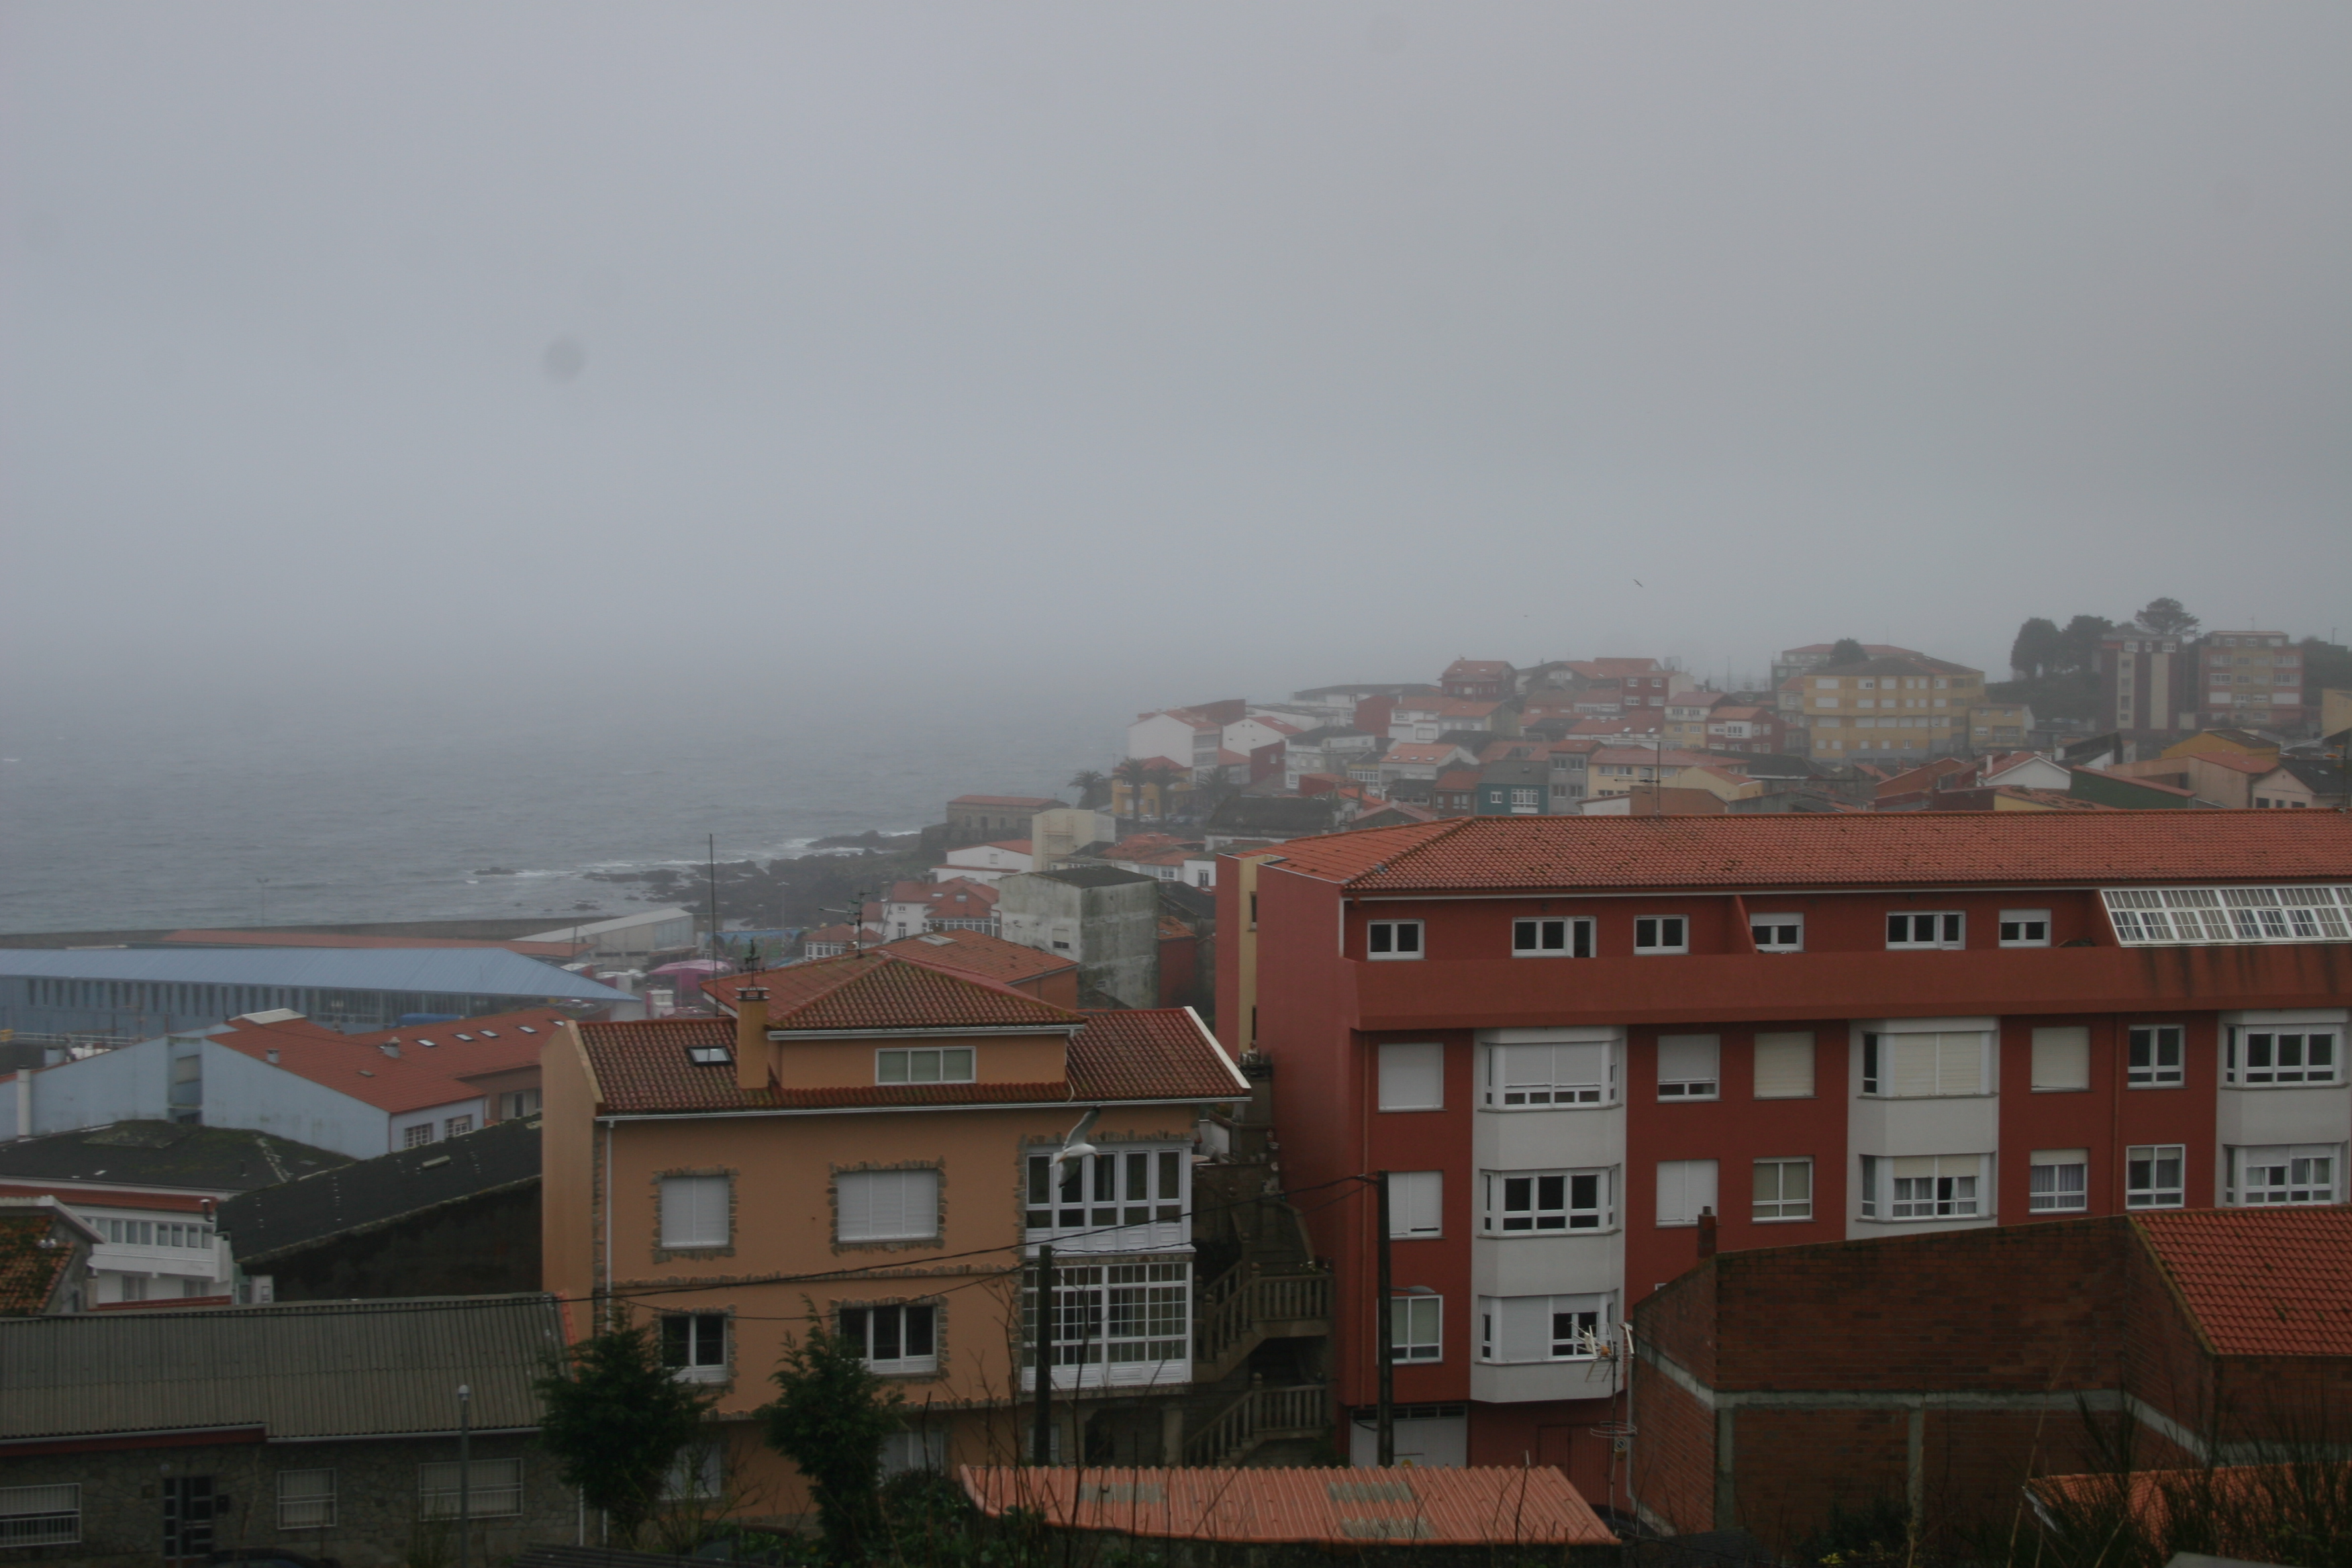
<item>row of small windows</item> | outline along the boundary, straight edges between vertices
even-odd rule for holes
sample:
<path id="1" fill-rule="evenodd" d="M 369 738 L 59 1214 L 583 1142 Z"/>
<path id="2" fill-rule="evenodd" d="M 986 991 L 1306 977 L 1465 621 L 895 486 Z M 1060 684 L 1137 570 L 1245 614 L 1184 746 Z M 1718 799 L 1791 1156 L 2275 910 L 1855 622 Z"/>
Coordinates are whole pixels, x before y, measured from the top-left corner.
<path id="1" fill-rule="evenodd" d="M 1538 1110 L 1617 1104 L 1622 1041 L 1613 1037 L 1485 1046 L 1479 1060 L 1478 1102 L 1491 1110 Z M 1998 1032 L 1989 1029 L 1868 1031 L 1862 1035 L 1858 1092 L 1865 1098 L 1977 1097 L 1993 1092 Z M 2287 1027 L 2232 1026 L 2224 1031 L 2220 1081 L 2240 1089 L 2325 1086 L 2343 1081 L 2342 1025 Z M 1396 1042 L 1379 1046 L 1378 1107 L 1385 1112 L 1444 1110 L 1444 1046 L 1433 1042 Z M 1718 1100 L 1722 1096 L 1721 1037 L 1716 1034 L 1661 1035 L 1656 1039 L 1656 1098 L 1661 1101 Z M 1765 1031 L 1754 1035 L 1751 1051 L 1753 1099 L 1808 1099 L 1816 1093 L 1816 1037 L 1811 1031 Z M 2090 1030 L 2081 1025 L 2034 1028 L 2031 1047 L 2031 1089 L 2037 1093 L 2090 1090 Z M 2125 1084 L 2133 1089 L 2179 1088 L 2185 1084 L 2185 1026 L 2178 1024 L 2133 1025 L 2125 1029 Z"/>
<path id="2" fill-rule="evenodd" d="M 1593 957 L 1597 952 L 1597 922 L 1594 917 L 1542 917 L 1513 920 L 1509 950 L 1513 957 Z M 1895 912 L 1885 917 L 1885 947 L 1891 951 L 1955 950 L 1966 947 L 1967 916 L 1962 910 Z M 1367 923 L 1366 953 L 1373 960 L 1414 960 L 1427 954 L 1425 922 L 1419 920 L 1373 921 Z M 1689 919 L 1680 915 L 1636 916 L 1632 922 L 1633 952 L 1638 956 L 1689 953 Z M 1759 913 L 1749 916 L 1749 935 L 1759 952 L 1804 952 L 1805 917 L 1801 913 Z M 2002 910 L 1996 923 L 1999 944 L 2005 949 L 2051 946 L 2050 910 Z"/>
<path id="3" fill-rule="evenodd" d="M 314 1017 L 391 1018 L 415 1012 L 474 1016 L 493 1011 L 498 1003 L 488 996 L 202 983 L 144 982 L 31 977 L 25 979 L 26 1005 L 90 1011 L 118 1011 L 220 1018 L 279 1008 L 296 1009 Z"/>

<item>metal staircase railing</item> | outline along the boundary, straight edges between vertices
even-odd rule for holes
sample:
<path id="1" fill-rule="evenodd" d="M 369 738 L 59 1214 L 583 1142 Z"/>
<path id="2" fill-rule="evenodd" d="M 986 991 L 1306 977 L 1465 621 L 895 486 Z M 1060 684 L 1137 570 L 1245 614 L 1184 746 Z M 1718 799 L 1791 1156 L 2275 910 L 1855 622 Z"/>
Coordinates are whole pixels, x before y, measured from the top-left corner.
<path id="1" fill-rule="evenodd" d="M 1327 1436 L 1329 1429 L 1329 1390 L 1326 1384 L 1310 1384 L 1275 1388 L 1250 1388 L 1184 1442 L 1185 1463 L 1201 1467 L 1235 1467 L 1264 1443 L 1286 1438 L 1307 1438 Z"/>

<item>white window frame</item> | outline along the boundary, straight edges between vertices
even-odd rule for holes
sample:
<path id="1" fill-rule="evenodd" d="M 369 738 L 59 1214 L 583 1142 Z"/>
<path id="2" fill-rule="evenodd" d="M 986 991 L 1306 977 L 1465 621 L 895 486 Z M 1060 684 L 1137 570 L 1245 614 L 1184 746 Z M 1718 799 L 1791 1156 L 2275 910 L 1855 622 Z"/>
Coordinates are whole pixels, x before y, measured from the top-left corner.
<path id="1" fill-rule="evenodd" d="M 334 1468 L 282 1469 L 276 1474 L 277 1528 L 281 1531 L 331 1529 L 337 1526 L 337 1487 Z"/>
<path id="2" fill-rule="evenodd" d="M 731 1244 L 731 1177 L 724 1174 L 677 1174 L 660 1177 L 659 1246 L 666 1250 L 695 1250 L 726 1247 Z"/>
<path id="3" fill-rule="evenodd" d="M 728 1377 L 730 1325 L 725 1313 L 674 1312 L 660 1315 L 660 1351 L 665 1367 L 668 1368 L 674 1380 L 681 1382 L 724 1382 Z M 682 1324 L 682 1360 L 671 1361 L 672 1324 Z"/>
<path id="4" fill-rule="evenodd" d="M 974 1082 L 974 1049 L 969 1047 L 885 1047 L 876 1050 L 875 1082 L 878 1085 L 943 1083 Z"/>
<path id="5" fill-rule="evenodd" d="M 1689 917 L 1678 915 L 1637 915 L 1633 920 L 1633 952 L 1636 956 L 1685 954 L 1689 952 Z"/>
<path id="6" fill-rule="evenodd" d="M 1391 1239 L 1430 1239 L 1443 1237 L 1443 1171 L 1388 1172 L 1390 1233 Z"/>
<path id="7" fill-rule="evenodd" d="M 1862 1097 L 1876 1099 L 1967 1098 L 1992 1093 L 1992 1060 L 1995 1044 L 1991 1032 L 1974 1029 L 1947 1030 L 1866 1030 L 1862 1035 L 1862 1068 L 1858 1079 Z M 1903 1094 L 1893 1089 L 1894 1073 L 1887 1043 L 1898 1041 L 1916 1042 L 1932 1037 L 1936 1040 L 1933 1079 L 1937 1087 L 1927 1094 Z M 1958 1065 L 1948 1074 L 1946 1052 L 1952 1052 L 1955 1064 L 1964 1063 L 1973 1051 L 1977 1067 L 1974 1089 L 1946 1089 L 1945 1084 L 1960 1077 Z"/>
<path id="8" fill-rule="evenodd" d="M 1592 957 L 1595 952 L 1595 921 L 1590 917 L 1543 917 L 1514 919 L 1512 937 L 1512 957 L 1524 958 Z"/>
<path id="9" fill-rule="evenodd" d="M 1059 1192 L 1051 1191 L 1051 1153 L 1032 1151 L 1025 1158 L 1026 1227 L 1030 1240 L 1051 1239 L 1055 1233 L 1119 1227 L 1119 1235 L 1103 1237 L 1103 1244 L 1131 1249 L 1148 1239 L 1157 1244 L 1169 1234 L 1140 1235 L 1129 1227 L 1146 1226 L 1182 1226 L 1189 1206 L 1190 1148 L 1168 1143 L 1109 1146 L 1096 1153 L 1064 1162 Z"/>
<path id="10" fill-rule="evenodd" d="M 1414 961 L 1425 957 L 1425 929 L 1423 921 L 1416 920 L 1368 921 L 1366 930 L 1366 958 L 1371 961 Z"/>
<path id="11" fill-rule="evenodd" d="M 1919 1156 L 1889 1156 L 1863 1154 L 1861 1201 L 1863 1215 L 1899 1223 L 1971 1222 L 1992 1217 L 1989 1157 L 1982 1154 L 1948 1154 Z"/>
<path id="12" fill-rule="evenodd" d="M 1721 1037 L 1711 1035 L 1662 1035 L 1657 1038 L 1658 1068 L 1657 1098 L 1663 1101 L 1715 1100 L 1720 1099 L 1721 1075 Z"/>
<path id="13" fill-rule="evenodd" d="M 2188 1163 L 2185 1144 L 2127 1145 L 2125 1152 L 2125 1205 L 2126 1209 L 2177 1208 L 2185 1207 Z M 2163 1179 L 2165 1164 L 2170 1163 L 2175 1179 L 2168 1183 Z M 2146 1180 L 2139 1179 L 2136 1167 L 2147 1166 Z"/>
<path id="14" fill-rule="evenodd" d="M 2343 1023 L 2232 1025 L 2227 1027 L 2223 1068 L 2223 1084 L 2235 1088 L 2287 1088 L 2330 1087 L 2343 1083 Z M 2324 1068 L 2313 1058 L 2326 1057 Z M 2258 1064 L 2254 1058 L 2258 1056 L 2268 1058 Z"/>
<path id="15" fill-rule="evenodd" d="M 1785 913 L 1752 913 L 1748 918 L 1751 940 L 1759 952 L 1800 952 L 1804 951 L 1804 915 L 1801 912 Z"/>
<path id="16" fill-rule="evenodd" d="M 2340 1144 L 2301 1144 L 2268 1146 L 2241 1146 L 2227 1148 L 2225 1205 L 2236 1206 L 2303 1206 L 2336 1204 L 2343 1194 L 2344 1146 Z M 2249 1180 L 2249 1171 L 2259 1169 L 2265 1173 L 2261 1181 Z M 2273 1170 L 2281 1173 L 2275 1180 L 2268 1173 Z"/>
<path id="17" fill-rule="evenodd" d="M 2126 1088 L 2134 1089 L 2181 1088 L 2185 1086 L 2185 1025 L 2149 1023 L 2128 1025 L 2126 1030 Z"/>
<path id="18" fill-rule="evenodd" d="M 1998 922 L 1999 946 L 2002 948 L 2045 948 L 2051 946 L 2051 910 L 2047 909 L 2000 910 Z"/>
<path id="19" fill-rule="evenodd" d="M 436 1130 L 433 1122 L 427 1121 L 410 1125 L 403 1131 L 403 1148 L 409 1149 L 423 1147 L 435 1142 Z"/>
<path id="20" fill-rule="evenodd" d="M 2303 885 L 2271 887 L 2181 887 L 2103 889 L 2102 897 L 2119 944 L 2127 946 L 2274 944 L 2352 941 L 2352 885 Z"/>
<path id="21" fill-rule="evenodd" d="M 835 1174 L 835 1240 L 841 1242 L 921 1242 L 940 1240 L 942 1173 L 936 1166 L 882 1171 L 845 1172 Z"/>
<path id="22" fill-rule="evenodd" d="M 1189 1379 L 1192 1325 L 1192 1267 L 1189 1259 L 1115 1258 L 1070 1264 L 1057 1258 L 1053 1293 L 1056 1320 L 1053 1384 L 1057 1387 L 1160 1384 Z M 1035 1387 L 1036 1298 L 1033 1271 L 1024 1271 L 1020 1330 L 1022 1387 Z"/>
<path id="23" fill-rule="evenodd" d="M 2028 1213 L 2087 1213 L 2087 1179 L 2089 1154 L 2086 1149 L 2031 1151 L 2029 1157 Z"/>
<path id="24" fill-rule="evenodd" d="M 1754 1160 L 1751 1165 L 1751 1221 L 1761 1224 L 1788 1223 L 1812 1220 L 1814 1201 L 1813 1163 L 1811 1157 L 1766 1157 Z M 1788 1178 L 1790 1171 L 1801 1172 L 1802 1196 L 1790 1194 Z M 1768 1172 L 1772 1181 L 1769 1196 L 1767 1191 Z"/>
<path id="25" fill-rule="evenodd" d="M 1552 1236 L 1603 1233 L 1616 1228 L 1613 1169 L 1604 1168 L 1482 1172 L 1482 1234 L 1491 1237 Z"/>
<path id="26" fill-rule="evenodd" d="M 847 1305 L 837 1308 L 838 1332 L 856 1344 L 867 1368 L 885 1374 L 919 1374 L 935 1373 L 939 1365 L 939 1306 L 932 1300 L 877 1305 Z M 911 1354 L 909 1347 L 919 1339 L 929 1343 L 929 1351 Z M 877 1345 L 896 1350 L 895 1355 L 877 1355 Z M 909 1332 L 919 1324 L 920 1334 Z"/>
<path id="27" fill-rule="evenodd" d="M 1479 1343 L 1476 1359 L 1486 1364 L 1534 1364 L 1595 1360 L 1612 1342 L 1612 1297 L 1608 1292 L 1581 1294 L 1519 1297 L 1484 1297 L 1479 1300 Z M 1522 1314 L 1549 1320 L 1547 1331 L 1533 1338 L 1546 1347 L 1544 1354 L 1512 1355 L 1508 1345 L 1509 1329 L 1500 1321 Z"/>
<path id="28" fill-rule="evenodd" d="M 79 1543 L 81 1517 L 80 1482 L 0 1488 L 0 1549 Z"/>
<path id="29" fill-rule="evenodd" d="M 1886 912 L 1887 932 L 1885 945 L 1886 951 L 1958 951 L 1966 947 L 1966 913 L 1959 910 L 1906 910 Z M 1907 921 L 1910 934 L 1900 938 L 1895 934 L 1895 921 Z M 1922 940 L 1917 934 L 1922 921 L 1931 921 L 1929 939 Z"/>
<path id="30" fill-rule="evenodd" d="M 522 1512 L 524 1476 L 521 1458 L 473 1458 L 463 1471 L 459 1460 L 427 1462 L 418 1466 L 419 1511 L 423 1518 L 457 1518 L 459 1509 L 461 1475 L 466 1481 L 467 1515 L 474 1520 L 520 1516 Z"/>
<path id="31" fill-rule="evenodd" d="M 1391 1364 L 1433 1364 L 1443 1363 L 1444 1297 L 1432 1293 L 1408 1293 L 1401 1291 L 1391 1296 Z"/>
<path id="32" fill-rule="evenodd" d="M 1376 1098 L 1377 1108 L 1383 1112 L 1412 1112 L 1444 1110 L 1444 1047 L 1441 1042 L 1387 1042 L 1378 1047 Z"/>
<path id="33" fill-rule="evenodd" d="M 1710 1210 L 1719 1215 L 1719 1162 L 1712 1159 L 1657 1162 L 1656 1170 L 1657 1202 L 1656 1224 L 1659 1228 L 1685 1228 L 1697 1226 L 1702 1213 Z"/>
<path id="34" fill-rule="evenodd" d="M 1818 1041 L 1811 1031 L 1763 1031 L 1754 1037 L 1751 1051 L 1753 1097 L 1758 1100 L 1811 1099 L 1816 1097 Z M 1768 1052 L 1802 1055 L 1804 1089 L 1800 1092 L 1766 1093 L 1763 1087 L 1765 1079 L 1764 1062 Z"/>
<path id="35" fill-rule="evenodd" d="M 1486 1044 L 1483 1048 L 1483 1101 L 1489 1109 L 1536 1110 L 1615 1104 L 1619 1042 L 1601 1040 Z M 1599 1074 L 1563 1065 L 1562 1050 L 1598 1052 Z M 1537 1050 L 1549 1053 L 1545 1058 L 1534 1058 Z M 1580 1058 L 1572 1056 L 1564 1060 L 1572 1064 Z M 1536 1070 L 1539 1059 L 1545 1064 L 1543 1071 Z"/>

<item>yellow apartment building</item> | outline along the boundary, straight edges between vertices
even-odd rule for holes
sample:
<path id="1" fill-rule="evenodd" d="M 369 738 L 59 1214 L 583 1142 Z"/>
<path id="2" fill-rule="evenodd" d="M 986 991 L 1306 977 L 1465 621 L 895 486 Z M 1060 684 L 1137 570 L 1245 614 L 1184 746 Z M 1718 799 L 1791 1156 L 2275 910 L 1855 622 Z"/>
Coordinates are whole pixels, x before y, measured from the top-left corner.
<path id="1" fill-rule="evenodd" d="M 754 1413 L 776 1393 L 769 1375 L 811 1317 L 859 1343 L 870 1365 L 903 1394 L 904 1428 L 884 1451 L 888 1469 L 1013 1461 L 1028 1444 L 1038 1331 L 1030 1264 L 1042 1242 L 1056 1248 L 1054 1376 L 1059 1450 L 1137 1463 L 1218 1462 L 1182 1422 L 1203 1378 L 1233 1373 L 1234 1333 L 1215 1337 L 1209 1367 L 1196 1364 L 1195 1177 L 1219 1146 L 1212 1111 L 1248 1099 L 1249 1084 L 1189 1008 L 1079 1013 L 981 979 L 869 951 L 744 977 L 730 988 L 736 1016 L 566 1024 L 542 1056 L 545 1287 L 563 1300 L 574 1339 L 613 1310 L 656 1322 L 677 1377 L 708 1384 L 719 1397 L 708 1449 L 679 1472 L 745 1519 L 792 1518 L 806 1510 L 798 1472 L 761 1443 Z M 1054 1174 L 1053 1158 L 1083 1126 L 1084 1146 Z M 1246 1299 L 1225 1284 L 1216 1301 Z"/>
<path id="2" fill-rule="evenodd" d="M 1939 659 L 1906 654 L 1821 668 L 1798 677 L 1802 705 L 1797 710 L 1808 735 L 1810 754 L 1818 761 L 1911 763 L 1962 751 L 1970 743 L 1970 712 L 1984 701 L 1984 672 Z"/>

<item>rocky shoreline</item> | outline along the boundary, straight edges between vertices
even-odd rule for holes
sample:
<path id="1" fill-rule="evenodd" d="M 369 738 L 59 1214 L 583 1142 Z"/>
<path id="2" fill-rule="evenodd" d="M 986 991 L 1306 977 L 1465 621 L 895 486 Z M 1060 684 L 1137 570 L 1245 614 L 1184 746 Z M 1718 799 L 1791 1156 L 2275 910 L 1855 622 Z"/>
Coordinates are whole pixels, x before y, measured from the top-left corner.
<path id="1" fill-rule="evenodd" d="M 716 900 L 720 922 L 768 926 L 813 927 L 842 921 L 859 900 L 880 898 L 896 880 L 928 880 L 933 858 L 920 833 L 888 835 L 870 830 L 857 835 L 835 836 L 816 840 L 806 854 L 767 860 L 721 860 L 715 868 Z M 631 887 L 630 900 L 708 910 L 713 896 L 713 872 L 704 868 L 663 867 L 641 871 L 588 872 L 585 879 Z"/>

